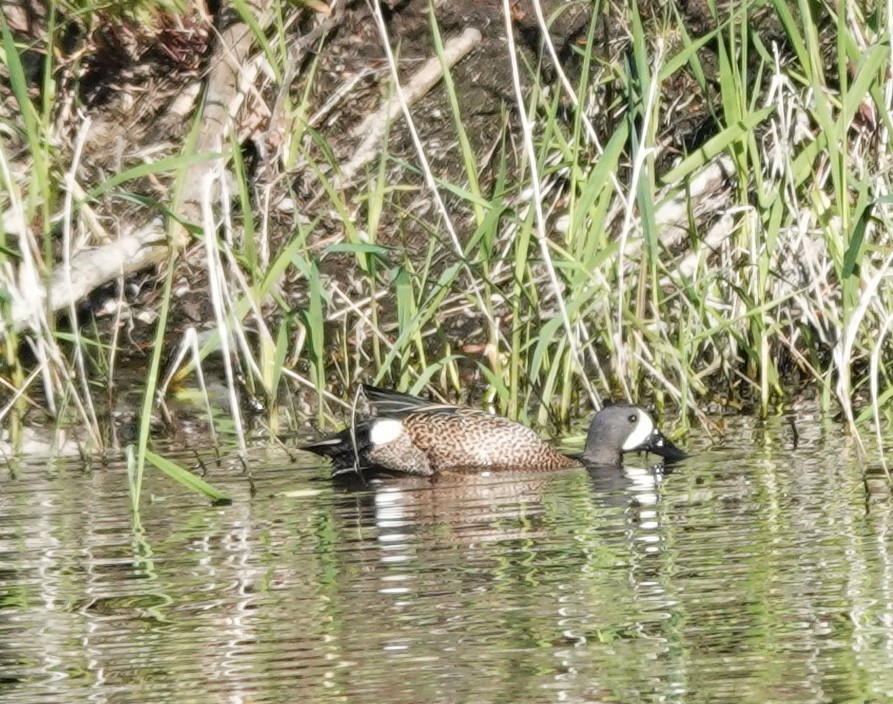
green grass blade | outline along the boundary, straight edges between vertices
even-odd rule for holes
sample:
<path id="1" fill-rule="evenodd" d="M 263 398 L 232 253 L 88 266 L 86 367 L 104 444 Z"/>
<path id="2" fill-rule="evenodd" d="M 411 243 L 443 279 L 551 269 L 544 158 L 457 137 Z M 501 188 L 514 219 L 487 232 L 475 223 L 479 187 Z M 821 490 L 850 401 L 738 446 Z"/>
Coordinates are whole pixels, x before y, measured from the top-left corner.
<path id="1" fill-rule="evenodd" d="M 146 451 L 146 459 L 157 468 L 179 483 L 188 488 L 204 495 L 216 502 L 229 503 L 230 499 L 221 491 L 191 472 L 171 461 L 150 451 Z"/>

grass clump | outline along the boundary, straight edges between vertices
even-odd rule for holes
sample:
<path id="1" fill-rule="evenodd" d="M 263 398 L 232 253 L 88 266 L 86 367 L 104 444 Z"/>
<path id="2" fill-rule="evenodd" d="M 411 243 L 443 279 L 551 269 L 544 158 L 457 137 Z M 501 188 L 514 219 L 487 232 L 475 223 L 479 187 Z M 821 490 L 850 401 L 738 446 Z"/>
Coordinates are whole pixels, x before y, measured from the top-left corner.
<path id="1" fill-rule="evenodd" d="M 840 409 L 855 428 L 871 419 L 878 429 L 890 420 L 891 322 L 889 207 L 889 30 L 893 19 L 851 3 L 838 9 L 806 3 L 754 2 L 727 10 L 669 11 L 658 3 L 557 5 L 536 1 L 524 11 L 505 2 L 477 9 L 491 36 L 474 36 L 460 7 L 350 8 L 332 15 L 320 4 L 275 3 L 264 12 L 246 2 L 235 8 L 253 47 L 240 69 L 252 78 L 213 148 L 202 142 L 201 114 L 195 113 L 196 148 L 169 112 L 176 96 L 201 75 L 184 69 L 179 87 L 143 113 L 116 170 L 90 137 L 88 119 L 102 120 L 64 57 L 59 27 L 74 16 L 70 4 L 52 4 L 41 40 L 2 25 L 7 134 L 0 146 L 5 211 L 19 214 L 0 242 L 3 301 L 5 424 L 15 429 L 37 404 L 61 418 L 60 406 L 75 408 L 95 447 L 109 443 L 92 400 L 97 379 L 112 386 L 119 355 L 135 355 L 120 333 L 128 324 L 153 345 L 138 453 L 147 456 L 150 417 L 162 391 L 210 363 L 229 388 L 229 408 L 243 449 L 258 425 L 274 434 L 313 415 L 323 423 L 361 379 L 458 398 L 480 395 L 505 414 L 555 428 L 615 396 L 688 409 L 694 414 L 729 408 L 767 412 L 805 400 L 826 411 Z M 173 243 L 159 302 L 125 298 L 126 279 L 119 281 L 116 317 L 91 327 L 71 305 L 68 326 L 57 326 L 51 305 L 23 307 L 30 280 L 43 289 L 79 248 L 98 244 L 92 221 L 107 222 L 122 203 L 132 224 L 164 214 L 171 224 L 160 237 Z M 391 99 L 373 156 L 359 159 L 363 135 L 350 131 Z M 196 162 L 207 166 L 193 212 L 176 207 L 175 175 L 188 193 Z M 426 59 L 443 73 L 434 90 L 415 95 L 414 71 Z M 22 59 L 36 45 L 46 61 L 39 87 L 26 71 Z M 158 8 L 168 26 L 201 25 L 189 9 Z M 457 36 L 474 45 L 467 58 L 454 57 Z M 381 63 L 373 65 L 354 48 L 361 38 Z M 62 85 L 81 90 L 62 110 Z M 164 126 L 164 141 L 153 140 L 149 125 Z M 14 316 L 23 309 L 39 312 L 22 323 Z M 414 30 L 396 39 L 396 26 Z"/>

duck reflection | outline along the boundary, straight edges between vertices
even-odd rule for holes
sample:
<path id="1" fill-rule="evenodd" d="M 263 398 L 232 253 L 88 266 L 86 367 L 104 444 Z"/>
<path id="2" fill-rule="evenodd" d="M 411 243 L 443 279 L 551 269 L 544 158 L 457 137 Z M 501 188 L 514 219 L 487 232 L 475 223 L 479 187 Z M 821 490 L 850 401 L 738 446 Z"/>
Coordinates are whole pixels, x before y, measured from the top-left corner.
<path id="1" fill-rule="evenodd" d="M 380 658 L 375 671 L 386 673 L 391 687 L 395 678 L 410 678 L 420 662 L 447 669 L 456 676 L 450 701 L 477 701 L 476 692 L 462 690 L 488 662 L 518 673 L 528 667 L 532 656 L 542 668 L 557 667 L 554 687 L 577 687 L 577 680 L 565 681 L 571 671 L 590 672 L 592 652 L 587 645 L 607 633 L 626 639 L 631 632 L 659 633 L 669 608 L 661 577 L 670 555 L 662 551 L 659 474 L 647 469 L 576 468 L 554 472 L 526 473 L 441 473 L 433 477 L 405 476 L 341 476 L 338 517 L 345 535 L 360 536 L 362 558 L 340 583 L 336 602 L 350 605 L 338 611 L 344 633 L 374 633 L 364 644 L 350 642 L 367 660 L 373 652 Z M 653 656 L 662 657 L 667 645 L 659 637 L 648 643 Z M 516 701 L 520 694 L 504 692 L 500 700 Z M 388 701 L 418 701 L 393 696 Z M 344 681 L 348 692 L 354 680 Z"/>
<path id="2" fill-rule="evenodd" d="M 377 528 L 381 542 L 395 543 L 410 535 L 422 536 L 437 543 L 473 544 L 485 542 L 545 537 L 550 530 L 588 530 L 603 522 L 627 532 L 633 527 L 639 540 L 657 540 L 657 536 L 647 539 L 642 533 L 658 533 L 660 483 L 669 471 L 658 467 L 647 468 L 590 466 L 555 472 L 444 472 L 431 477 L 346 474 L 338 475 L 338 487 L 355 503 L 362 526 Z"/>

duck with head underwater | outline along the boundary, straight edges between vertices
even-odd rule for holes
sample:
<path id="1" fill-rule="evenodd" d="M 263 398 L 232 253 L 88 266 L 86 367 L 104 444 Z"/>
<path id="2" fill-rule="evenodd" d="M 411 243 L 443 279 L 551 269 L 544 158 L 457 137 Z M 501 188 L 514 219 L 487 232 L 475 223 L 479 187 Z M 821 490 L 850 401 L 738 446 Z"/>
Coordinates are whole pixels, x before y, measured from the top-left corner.
<path id="1" fill-rule="evenodd" d="M 334 435 L 304 446 L 300 449 L 331 458 L 336 472 L 355 469 L 385 470 L 418 475 L 431 475 L 448 471 L 549 471 L 580 465 L 604 467 L 620 467 L 625 452 L 646 451 L 663 457 L 666 462 L 678 461 L 688 456 L 661 433 L 648 413 L 640 407 L 629 404 L 608 405 L 597 413 L 591 422 L 582 455 L 574 456 L 562 453 L 544 441 L 531 429 L 511 420 L 476 409 L 432 402 L 413 396 L 363 384 L 362 393 L 368 403 L 369 412 L 353 425 Z"/>

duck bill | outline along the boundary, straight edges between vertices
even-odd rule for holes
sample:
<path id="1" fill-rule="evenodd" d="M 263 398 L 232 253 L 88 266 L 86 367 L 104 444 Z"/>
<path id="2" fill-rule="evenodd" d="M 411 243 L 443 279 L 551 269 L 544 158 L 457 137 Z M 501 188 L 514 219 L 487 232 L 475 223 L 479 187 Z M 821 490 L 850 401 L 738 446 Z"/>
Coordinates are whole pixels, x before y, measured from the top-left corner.
<path id="1" fill-rule="evenodd" d="M 682 460 L 690 456 L 674 444 L 662 434 L 656 427 L 652 433 L 636 450 L 645 451 L 655 454 L 664 458 L 668 464 L 670 463 Z"/>

